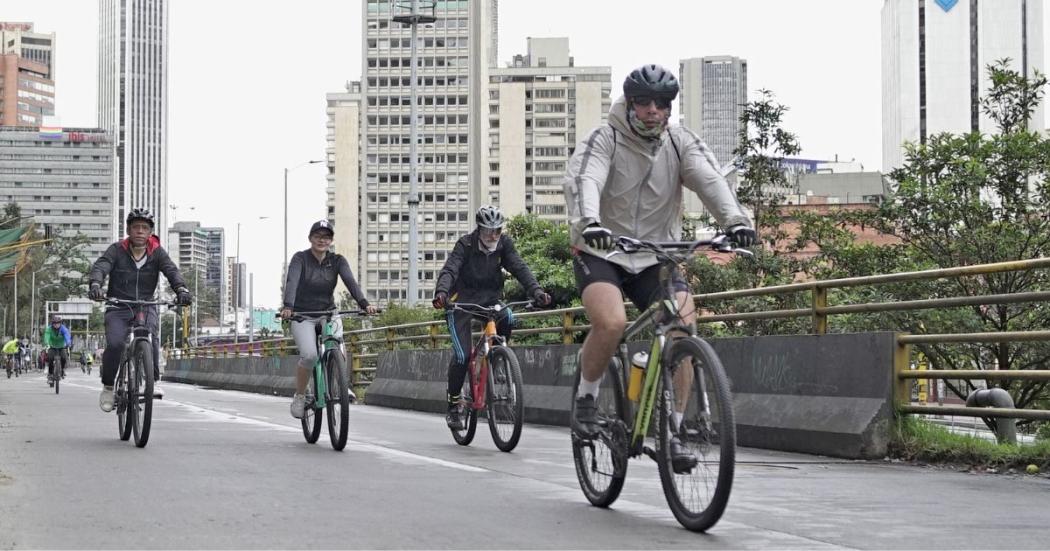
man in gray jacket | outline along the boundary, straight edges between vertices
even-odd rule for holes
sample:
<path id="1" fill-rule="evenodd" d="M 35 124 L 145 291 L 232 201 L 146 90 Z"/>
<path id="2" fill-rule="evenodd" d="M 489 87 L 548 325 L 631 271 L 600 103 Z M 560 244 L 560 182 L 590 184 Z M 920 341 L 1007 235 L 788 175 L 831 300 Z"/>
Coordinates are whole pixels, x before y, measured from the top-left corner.
<path id="1" fill-rule="evenodd" d="M 735 243 L 746 248 L 754 243 L 756 235 L 747 216 L 721 172 L 712 152 L 695 133 L 681 126 L 668 127 L 672 103 L 680 89 L 674 74 L 658 65 L 645 65 L 631 72 L 623 84 L 624 95 L 611 106 L 607 124 L 594 129 L 577 147 L 570 161 L 564 182 L 574 259 L 574 274 L 592 327 L 583 344 L 581 358 L 582 375 L 571 425 L 575 433 L 588 438 L 598 432 L 595 403 L 601 379 L 627 324 L 623 300 L 624 294 L 640 309 L 646 309 L 659 293 L 659 262 L 650 252 L 604 258 L 616 235 L 652 241 L 680 240 L 683 188 L 696 193 Z M 674 280 L 677 300 L 683 308 L 685 323 L 695 323 L 695 309 L 683 307 L 690 301 L 688 286 L 678 273 Z M 687 471 L 696 460 L 679 442 L 672 442 L 673 463 Z M 688 381 L 682 382 L 676 377 L 676 392 L 688 392 Z"/>

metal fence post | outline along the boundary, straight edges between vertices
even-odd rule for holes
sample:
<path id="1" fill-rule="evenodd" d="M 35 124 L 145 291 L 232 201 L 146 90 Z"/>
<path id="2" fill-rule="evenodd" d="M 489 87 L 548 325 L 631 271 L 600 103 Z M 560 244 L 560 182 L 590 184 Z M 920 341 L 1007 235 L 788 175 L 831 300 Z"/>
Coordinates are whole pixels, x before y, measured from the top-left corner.
<path id="1" fill-rule="evenodd" d="M 357 334 L 352 334 L 349 338 L 351 359 L 351 366 L 350 381 L 351 385 L 357 384 L 356 375 L 359 374 L 362 366 L 362 362 L 360 356 L 361 351 L 358 344 L 359 338 Z"/>
<path id="2" fill-rule="evenodd" d="M 571 311 L 567 311 L 563 313 L 562 328 L 562 340 L 563 344 L 573 344 L 573 337 L 572 326 L 574 321 L 574 317 Z"/>
<path id="3" fill-rule="evenodd" d="M 394 339 L 396 338 L 396 331 L 392 328 L 388 328 L 386 332 L 387 350 L 395 350 L 395 343 Z"/>
<path id="4" fill-rule="evenodd" d="M 812 293 L 813 297 L 813 325 L 814 333 L 820 335 L 826 334 L 827 330 L 827 314 L 817 311 L 827 307 L 827 289 L 823 287 L 814 286 Z"/>
<path id="5" fill-rule="evenodd" d="M 910 369 L 910 345 L 899 343 L 899 337 L 906 335 L 908 333 L 897 333 L 898 343 L 895 352 L 893 366 L 893 380 L 892 384 L 893 394 L 892 400 L 897 408 L 910 405 L 911 401 L 911 384 L 909 380 L 901 377 L 901 373 Z"/>
<path id="6" fill-rule="evenodd" d="M 438 345 L 437 341 L 438 335 L 438 324 L 434 323 L 429 326 L 429 330 L 430 342 L 431 349 L 437 349 Z"/>

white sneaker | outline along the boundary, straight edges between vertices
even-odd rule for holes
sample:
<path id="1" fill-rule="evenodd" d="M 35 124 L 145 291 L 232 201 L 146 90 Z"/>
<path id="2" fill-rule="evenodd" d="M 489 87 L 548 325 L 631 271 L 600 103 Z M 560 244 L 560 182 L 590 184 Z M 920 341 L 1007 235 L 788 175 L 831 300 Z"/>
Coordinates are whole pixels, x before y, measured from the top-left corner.
<path id="1" fill-rule="evenodd" d="M 99 406 L 102 411 L 107 413 L 112 411 L 114 407 L 114 392 L 112 387 L 104 387 L 100 394 L 99 401 Z"/>
<path id="2" fill-rule="evenodd" d="M 164 391 L 157 382 L 154 382 L 153 394 L 154 398 L 163 399 L 164 395 Z"/>
<path id="3" fill-rule="evenodd" d="M 291 415 L 295 418 L 299 419 L 303 418 L 305 406 L 305 394 L 294 394 L 290 409 Z"/>

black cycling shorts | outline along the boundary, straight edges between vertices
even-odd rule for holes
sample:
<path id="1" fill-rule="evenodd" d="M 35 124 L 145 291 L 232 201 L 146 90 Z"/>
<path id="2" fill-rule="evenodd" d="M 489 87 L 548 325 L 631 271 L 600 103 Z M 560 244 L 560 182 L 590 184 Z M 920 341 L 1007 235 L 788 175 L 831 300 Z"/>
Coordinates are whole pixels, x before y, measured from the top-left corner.
<path id="1" fill-rule="evenodd" d="M 602 258 L 580 251 L 575 251 L 573 257 L 573 269 L 578 290 L 581 294 L 590 283 L 601 281 L 610 283 L 620 288 L 622 292 L 639 310 L 643 311 L 656 300 L 662 297 L 664 292 L 659 280 L 660 265 L 654 265 L 637 274 L 633 274 L 621 266 L 610 262 Z M 676 292 L 691 292 L 688 285 L 676 267 L 672 275 L 672 283 Z"/>

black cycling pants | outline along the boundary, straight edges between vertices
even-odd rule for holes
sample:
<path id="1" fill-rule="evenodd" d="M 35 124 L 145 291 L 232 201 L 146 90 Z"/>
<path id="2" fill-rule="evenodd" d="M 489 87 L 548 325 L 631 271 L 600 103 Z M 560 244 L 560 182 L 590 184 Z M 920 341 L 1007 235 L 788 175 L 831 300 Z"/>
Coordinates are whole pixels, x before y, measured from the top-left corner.
<path id="1" fill-rule="evenodd" d="M 48 374 L 53 376 L 56 354 L 60 359 L 60 363 L 63 374 L 68 362 L 68 348 L 55 348 L 53 347 L 48 349 Z"/>
<path id="2" fill-rule="evenodd" d="M 474 316 L 466 312 L 454 310 L 448 310 L 446 315 L 453 352 L 448 369 L 448 397 L 456 399 L 460 396 L 466 374 L 467 365 L 473 344 L 471 336 L 471 327 Z M 506 309 L 502 318 L 497 321 L 497 333 L 509 341 L 514 320 L 510 310 Z"/>
<path id="3" fill-rule="evenodd" d="M 128 326 L 134 315 L 132 311 L 125 308 L 108 310 L 105 315 L 106 343 L 102 360 L 102 382 L 104 386 L 113 386 L 118 368 L 121 355 L 124 349 Z M 155 337 L 153 351 L 154 380 L 159 380 L 159 322 L 156 307 L 147 307 L 146 323 Z"/>

